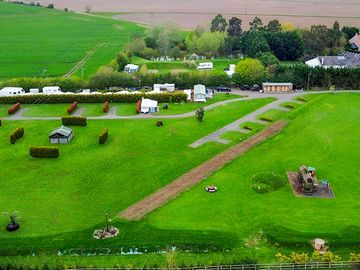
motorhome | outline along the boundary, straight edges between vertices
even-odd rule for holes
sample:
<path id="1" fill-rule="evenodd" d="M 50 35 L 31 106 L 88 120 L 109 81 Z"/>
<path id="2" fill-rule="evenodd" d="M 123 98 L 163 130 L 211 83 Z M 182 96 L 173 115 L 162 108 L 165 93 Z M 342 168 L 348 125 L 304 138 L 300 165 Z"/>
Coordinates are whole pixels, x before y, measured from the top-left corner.
<path id="1" fill-rule="evenodd" d="M 6 87 L 0 90 L 0 96 L 8 96 L 21 95 L 25 94 L 25 92 L 23 88 L 19 87 Z"/>

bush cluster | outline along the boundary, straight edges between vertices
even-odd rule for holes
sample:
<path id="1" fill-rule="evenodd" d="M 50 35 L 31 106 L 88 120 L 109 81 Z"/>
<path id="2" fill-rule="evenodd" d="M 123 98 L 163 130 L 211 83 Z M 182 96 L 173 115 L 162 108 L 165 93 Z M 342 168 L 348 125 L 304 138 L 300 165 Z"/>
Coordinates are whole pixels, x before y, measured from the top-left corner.
<path id="1" fill-rule="evenodd" d="M 170 102 L 176 102 L 178 103 L 187 101 L 187 95 L 182 92 L 173 92 L 175 93 L 165 92 L 167 93 L 151 94 L 140 93 L 138 94 L 115 94 L 117 93 L 109 94 L 102 94 L 80 95 L 73 94 L 59 95 L 24 95 L 5 97 L 0 97 L 0 104 L 12 104 L 16 102 L 23 104 L 40 104 L 63 103 L 71 103 L 76 101 L 80 103 L 103 103 L 106 101 L 117 103 L 135 103 L 143 97 L 151 99 L 156 100 L 161 103 Z"/>
<path id="2" fill-rule="evenodd" d="M 274 119 L 270 117 L 265 116 L 261 116 L 260 119 L 261 120 L 268 122 L 274 122 Z"/>
<path id="3" fill-rule="evenodd" d="M 21 106 L 20 103 L 17 103 L 13 105 L 8 109 L 8 114 L 13 114 L 20 109 Z"/>
<path id="4" fill-rule="evenodd" d="M 265 193 L 277 190 L 286 185 L 286 179 L 285 179 L 280 175 L 273 173 L 262 173 L 255 175 L 252 180 L 252 183 L 251 188 L 255 191 L 259 193 Z"/>
<path id="5" fill-rule="evenodd" d="M 296 107 L 294 105 L 290 104 L 286 104 L 285 107 L 286 108 L 290 109 L 294 109 Z"/>
<path id="6" fill-rule="evenodd" d="M 16 128 L 15 130 L 10 133 L 10 140 L 11 144 L 15 144 L 15 142 L 19 139 L 23 137 L 24 133 L 24 128 L 20 127 L 21 128 Z"/>
<path id="7" fill-rule="evenodd" d="M 103 105 L 103 107 L 102 111 L 105 113 L 107 113 L 109 108 L 109 101 L 105 101 Z"/>
<path id="8" fill-rule="evenodd" d="M 31 157 L 38 158 L 58 158 L 59 156 L 59 149 L 56 147 L 31 147 L 29 152 Z"/>
<path id="9" fill-rule="evenodd" d="M 104 144 L 108 138 L 108 129 L 106 128 L 104 128 L 99 135 L 99 144 Z"/>
<path id="10" fill-rule="evenodd" d="M 86 126 L 87 124 L 87 119 L 86 117 L 70 116 L 64 116 L 66 117 L 62 117 L 62 125 L 67 126 L 72 126 L 70 125 L 77 126 Z"/>
<path id="11" fill-rule="evenodd" d="M 75 101 L 71 104 L 70 104 L 67 110 L 67 113 L 70 114 L 74 112 L 76 110 L 77 106 L 78 103 Z"/>

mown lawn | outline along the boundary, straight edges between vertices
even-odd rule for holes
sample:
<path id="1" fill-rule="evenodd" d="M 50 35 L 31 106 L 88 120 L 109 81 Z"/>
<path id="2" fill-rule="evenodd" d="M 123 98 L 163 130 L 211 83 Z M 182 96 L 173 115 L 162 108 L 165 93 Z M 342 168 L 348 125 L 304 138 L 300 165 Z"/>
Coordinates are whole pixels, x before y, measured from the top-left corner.
<path id="1" fill-rule="evenodd" d="M 103 44 L 95 53 L 84 66 L 83 75 L 87 77 L 97 70 L 99 66 L 109 63 L 135 33 L 141 33 L 144 29 L 136 24 L 112 19 L 90 16 L 50 9 L 0 2 L 0 21 L 1 29 L 0 36 L 1 40 L 0 47 L 0 79 L 27 76 L 59 76 L 65 74 L 90 52 L 96 45 Z M 75 73 L 80 76 L 82 71 Z"/>
<path id="2" fill-rule="evenodd" d="M 357 173 L 358 166 L 360 141 L 355 136 L 360 133 L 359 94 L 340 94 L 334 95 L 313 95 L 309 101 L 296 110 L 287 113 L 288 126 L 282 133 L 260 145 L 222 169 L 191 190 L 146 217 L 146 223 L 160 229 L 182 229 L 194 231 L 203 230 L 234 233 L 240 242 L 241 250 L 253 250 L 253 257 L 267 249 L 261 261 L 274 260 L 276 252 L 305 251 L 312 252 L 309 240 L 319 237 L 328 240 L 331 251 L 348 254 L 342 259 L 347 260 L 349 252 L 359 252 L 358 240 L 360 239 L 360 219 L 358 214 L 360 189 L 360 179 Z M 286 171 L 296 171 L 301 164 L 316 167 L 319 178 L 329 180 L 335 194 L 336 199 L 299 198 L 294 196 L 289 184 L 279 190 L 265 194 L 260 194 L 252 190 L 251 185 L 253 175 L 263 172 L 269 173 L 274 172 L 286 177 Z M 215 194 L 204 193 L 204 187 L 210 184 L 216 185 L 219 191 Z"/>
<path id="3" fill-rule="evenodd" d="M 164 119 L 164 128 L 155 127 L 155 120 L 89 120 L 88 127 L 74 127 L 75 138 L 69 145 L 59 145 L 61 156 L 55 160 L 37 160 L 29 157 L 28 151 L 30 146 L 48 145 L 48 133 L 60 125 L 60 121 L 4 121 L 0 129 L 0 164 L 7 164 L 0 171 L 0 181 L 2 188 L 0 199 L 1 210 L 6 211 L 18 210 L 21 218 L 21 230 L 12 236 L 0 229 L 1 242 L 19 237 L 30 237 L 72 233 L 70 245 L 82 244 L 82 240 L 74 241 L 76 237 L 88 239 L 88 232 L 98 223 L 102 223 L 104 211 L 108 210 L 112 218 L 124 208 L 163 186 L 228 146 L 216 144 L 207 145 L 196 149 L 188 148 L 189 144 L 215 130 L 272 101 L 272 97 L 258 100 L 241 101 L 218 107 L 206 113 L 204 123 L 199 123 L 192 117 L 181 119 Z M 25 136 L 14 145 L 10 145 L 7 138 L 10 131 L 20 126 L 25 128 Z M 104 127 L 109 128 L 109 141 L 104 145 L 98 145 L 98 135 Z M 0 220 L 0 226 L 4 227 L 7 221 L 5 217 Z M 81 237 L 74 232 L 85 231 Z M 29 240 L 29 244 L 34 245 L 33 241 Z"/>

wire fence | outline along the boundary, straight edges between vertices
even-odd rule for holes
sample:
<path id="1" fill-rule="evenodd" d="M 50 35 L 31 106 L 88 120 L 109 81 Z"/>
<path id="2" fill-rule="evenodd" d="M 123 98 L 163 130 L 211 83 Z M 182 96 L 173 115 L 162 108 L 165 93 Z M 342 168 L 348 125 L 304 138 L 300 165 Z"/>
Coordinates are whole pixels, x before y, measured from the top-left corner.
<path id="1" fill-rule="evenodd" d="M 290 263 L 268 264 L 255 264 L 233 265 L 227 265 L 195 267 L 186 267 L 164 268 L 76 268 L 76 270 L 319 270 L 332 269 L 336 270 L 341 269 L 360 270 L 360 261 L 351 262 L 347 261 L 342 261 L 340 262 L 319 262 L 297 263 Z M 74 270 L 73 269 L 67 269 L 69 270 Z"/>

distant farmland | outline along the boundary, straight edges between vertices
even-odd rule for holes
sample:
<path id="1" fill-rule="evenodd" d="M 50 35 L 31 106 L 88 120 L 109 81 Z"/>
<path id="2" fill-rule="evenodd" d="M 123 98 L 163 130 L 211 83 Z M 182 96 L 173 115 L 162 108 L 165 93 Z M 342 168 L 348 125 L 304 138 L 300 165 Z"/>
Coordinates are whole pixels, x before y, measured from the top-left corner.
<path id="1" fill-rule="evenodd" d="M 99 66 L 109 63 L 134 34 L 143 31 L 143 28 L 135 24 L 106 18 L 102 18 L 43 8 L 12 4 L 0 2 L 0 22 L 1 28 L 0 35 L 1 39 L 0 48 L 0 79 L 24 76 L 58 76 L 63 75 L 73 70 L 74 74 L 88 76 L 97 70 Z M 87 60 L 81 65 L 77 64 L 83 59 Z"/>
<path id="2" fill-rule="evenodd" d="M 336 19 L 343 25 L 351 25 L 360 26 L 360 16 L 358 12 L 360 9 L 360 2 L 357 0 L 224 0 L 220 1 L 216 0 L 183 0 L 181 1 L 171 0 L 79 0 L 75 1 L 65 0 L 40 0 L 41 3 L 54 3 L 56 7 L 62 8 L 67 7 L 74 10 L 83 11 L 86 5 L 91 5 L 93 11 L 99 11 L 117 13 L 128 13 L 115 16 L 118 18 L 145 23 L 153 23 L 167 21 L 171 20 L 177 22 L 184 28 L 191 28 L 197 25 L 210 21 L 215 14 L 220 13 L 225 14 L 227 17 L 236 16 L 242 17 L 244 26 L 247 27 L 249 21 L 255 16 L 261 17 L 265 22 L 273 18 L 277 18 L 281 21 L 286 22 L 292 22 L 299 26 L 303 27 L 313 24 L 322 24 L 331 25 Z"/>

